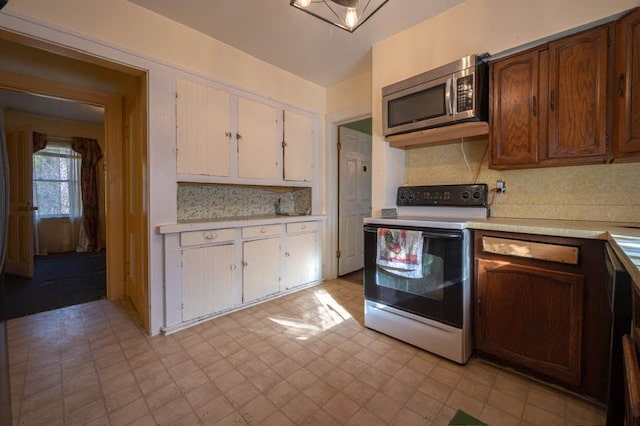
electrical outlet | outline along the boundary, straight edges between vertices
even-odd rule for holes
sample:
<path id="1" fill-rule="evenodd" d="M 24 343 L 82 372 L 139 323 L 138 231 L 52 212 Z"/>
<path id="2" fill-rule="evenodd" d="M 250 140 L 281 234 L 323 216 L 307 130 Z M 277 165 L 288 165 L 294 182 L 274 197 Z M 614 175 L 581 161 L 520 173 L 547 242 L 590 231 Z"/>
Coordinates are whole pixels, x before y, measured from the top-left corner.
<path id="1" fill-rule="evenodd" d="M 504 181 L 500 180 L 499 179 L 496 183 L 496 189 L 497 193 L 505 193 L 506 191 L 506 184 Z"/>

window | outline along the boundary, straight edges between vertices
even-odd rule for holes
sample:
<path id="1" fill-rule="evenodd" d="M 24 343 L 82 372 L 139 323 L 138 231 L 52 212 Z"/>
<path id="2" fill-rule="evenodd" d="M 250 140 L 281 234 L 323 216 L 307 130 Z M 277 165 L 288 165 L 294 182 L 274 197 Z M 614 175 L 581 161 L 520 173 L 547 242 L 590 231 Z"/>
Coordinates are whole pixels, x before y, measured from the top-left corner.
<path id="1" fill-rule="evenodd" d="M 33 154 L 33 189 L 34 203 L 39 209 L 35 211 L 38 217 L 76 217 L 81 216 L 80 173 L 81 156 L 70 148 L 69 144 L 54 143 L 50 142 L 47 147 Z"/>

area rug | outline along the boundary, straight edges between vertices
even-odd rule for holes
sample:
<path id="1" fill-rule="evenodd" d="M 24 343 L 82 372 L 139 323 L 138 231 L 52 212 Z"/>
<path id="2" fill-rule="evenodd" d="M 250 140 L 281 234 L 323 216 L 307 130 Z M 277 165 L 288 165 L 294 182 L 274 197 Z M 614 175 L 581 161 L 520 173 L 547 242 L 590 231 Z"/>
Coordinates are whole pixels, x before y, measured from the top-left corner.
<path id="1" fill-rule="evenodd" d="M 459 425 L 476 426 L 480 425 L 481 426 L 488 426 L 488 425 L 479 420 L 465 412 L 461 410 L 458 410 L 453 417 L 449 423 L 449 425 Z"/>

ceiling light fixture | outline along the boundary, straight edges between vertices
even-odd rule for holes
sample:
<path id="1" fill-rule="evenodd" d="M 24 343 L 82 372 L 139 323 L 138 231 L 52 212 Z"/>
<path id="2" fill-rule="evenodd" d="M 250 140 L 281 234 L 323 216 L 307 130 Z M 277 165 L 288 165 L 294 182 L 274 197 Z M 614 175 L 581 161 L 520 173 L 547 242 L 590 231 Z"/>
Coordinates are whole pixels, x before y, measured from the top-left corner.
<path id="1" fill-rule="evenodd" d="M 352 33 L 364 23 L 384 5 L 389 0 L 290 0 L 290 5 L 324 21 Z"/>

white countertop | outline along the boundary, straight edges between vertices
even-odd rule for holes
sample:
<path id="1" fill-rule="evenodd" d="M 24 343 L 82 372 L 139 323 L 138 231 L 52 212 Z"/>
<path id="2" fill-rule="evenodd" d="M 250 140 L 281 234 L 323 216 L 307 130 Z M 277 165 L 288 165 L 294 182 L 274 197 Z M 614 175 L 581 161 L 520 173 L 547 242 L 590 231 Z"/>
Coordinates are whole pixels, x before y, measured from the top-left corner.
<path id="1" fill-rule="evenodd" d="M 636 284 L 640 286 L 640 223 L 625 223 L 537 219 L 493 218 L 468 221 L 467 226 L 472 229 L 476 229 L 500 231 L 576 238 L 599 239 L 608 241 Z"/>
<path id="2" fill-rule="evenodd" d="M 231 218 L 209 219 L 201 219 L 191 220 L 173 224 L 168 224 L 158 225 L 156 229 L 158 233 L 163 234 L 176 233 L 188 231 L 211 230 L 216 229 L 231 228 L 287 223 L 325 220 L 326 216 L 322 215 L 296 215 L 292 216 L 286 215 L 266 215 L 262 216 L 238 217 Z"/>

